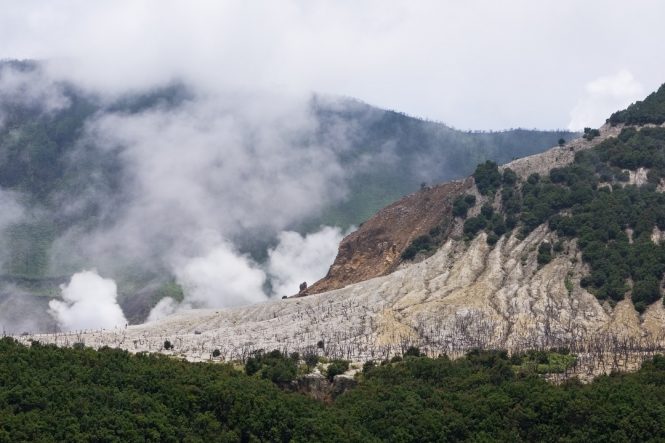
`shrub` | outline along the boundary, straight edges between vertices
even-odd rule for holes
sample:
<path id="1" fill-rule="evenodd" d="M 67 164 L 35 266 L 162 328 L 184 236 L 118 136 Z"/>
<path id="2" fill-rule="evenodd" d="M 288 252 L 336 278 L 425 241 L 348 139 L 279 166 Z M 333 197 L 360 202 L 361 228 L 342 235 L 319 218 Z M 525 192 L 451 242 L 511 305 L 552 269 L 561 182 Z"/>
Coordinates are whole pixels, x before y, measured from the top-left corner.
<path id="1" fill-rule="evenodd" d="M 331 362 L 327 368 L 326 375 L 329 381 L 333 381 L 334 377 L 341 374 L 345 373 L 349 368 L 349 361 L 336 359 Z"/>
<path id="2" fill-rule="evenodd" d="M 510 168 L 505 168 L 503 172 L 502 179 L 502 183 L 507 186 L 512 186 L 516 184 L 518 178 L 516 173 Z"/>
<path id="3" fill-rule="evenodd" d="M 376 363 L 372 360 L 368 360 L 363 364 L 363 368 L 362 372 L 366 375 L 367 374 L 375 368 L 376 368 Z"/>
<path id="4" fill-rule="evenodd" d="M 469 207 L 464 197 L 465 196 L 459 196 L 454 200 L 452 212 L 454 216 L 463 218 L 466 217 Z"/>
<path id="5" fill-rule="evenodd" d="M 306 365 L 311 368 L 317 365 L 319 360 L 317 355 L 313 353 L 309 353 L 304 356 L 304 360 Z"/>
<path id="6" fill-rule="evenodd" d="M 421 353 L 420 349 L 414 346 L 410 346 L 404 353 L 404 357 L 420 357 L 425 355 Z"/>
<path id="7" fill-rule="evenodd" d="M 482 217 L 471 217 L 466 220 L 463 228 L 464 234 L 471 238 L 475 236 L 478 232 L 482 230 L 486 227 L 487 223 L 486 219 Z"/>
<path id="8" fill-rule="evenodd" d="M 537 260 L 538 264 L 543 265 L 549 263 L 552 259 L 552 248 L 550 242 L 542 242 L 538 248 L 538 253 Z"/>
<path id="9" fill-rule="evenodd" d="M 495 162 L 489 160 L 478 165 L 473 175 L 478 190 L 482 195 L 486 195 L 492 193 L 500 187 L 502 177 Z"/>
<path id="10" fill-rule="evenodd" d="M 483 217 L 488 220 L 490 220 L 494 212 L 494 210 L 491 204 L 484 204 L 481 208 L 480 212 Z"/>

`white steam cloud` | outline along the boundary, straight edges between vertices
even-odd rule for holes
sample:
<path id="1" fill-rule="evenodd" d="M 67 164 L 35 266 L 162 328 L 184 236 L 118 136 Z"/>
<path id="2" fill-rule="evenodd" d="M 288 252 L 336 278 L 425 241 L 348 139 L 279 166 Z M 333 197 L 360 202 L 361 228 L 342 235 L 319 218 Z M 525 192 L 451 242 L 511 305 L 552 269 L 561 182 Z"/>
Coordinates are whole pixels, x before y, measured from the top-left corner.
<path id="1" fill-rule="evenodd" d="M 262 301 L 271 296 L 289 296 L 297 293 L 300 283 L 304 281 L 311 283 L 325 276 L 336 255 L 338 246 L 343 236 L 342 230 L 335 227 L 323 227 L 320 231 L 303 236 L 297 232 L 283 231 L 278 236 L 278 244 L 268 252 L 268 261 L 264 269 L 248 257 L 237 253 L 229 243 L 223 243 L 210 250 L 206 255 L 185 260 L 176 267 L 176 278 L 185 290 L 185 299 L 180 303 L 169 297 L 162 299 L 151 311 L 147 321 L 154 321 L 183 309 L 232 306 Z M 266 293 L 265 286 L 266 281 L 270 281 L 272 288 L 272 294 Z"/>
<path id="2" fill-rule="evenodd" d="M 278 245 L 269 251 L 268 270 L 270 275 L 274 293 L 279 296 L 289 296 L 298 292 L 299 284 L 304 281 L 310 284 L 325 276 L 336 255 L 339 243 L 343 237 L 341 229 L 332 227 L 324 227 L 318 232 L 303 236 L 296 232 L 289 231 L 280 233 Z"/>
<path id="3" fill-rule="evenodd" d="M 601 126 L 612 113 L 627 106 L 636 100 L 643 98 L 644 94 L 644 88 L 634 77 L 632 73 L 624 69 L 613 75 L 600 77 L 588 83 L 585 89 L 585 95 L 580 99 L 575 107 L 571 112 L 571 119 L 568 125 L 568 130 L 578 131 L 586 127 L 595 128 Z"/>
<path id="4" fill-rule="evenodd" d="M 49 305 L 49 312 L 57 322 L 60 328 L 65 331 L 91 329 L 111 328 L 124 326 L 127 322 L 122 310 L 117 302 L 117 286 L 113 280 L 100 277 L 96 271 L 84 271 L 73 275 L 69 283 L 61 286 L 62 300 L 50 300 Z"/>
<path id="5" fill-rule="evenodd" d="M 194 306 L 215 307 L 236 305 L 251 302 L 257 302 L 264 299 L 264 294 L 262 288 L 266 278 L 264 272 L 257 267 L 249 258 L 239 255 L 227 244 L 220 244 L 203 256 L 193 258 L 185 262 L 176 272 L 176 276 L 187 294 L 186 301 Z"/>

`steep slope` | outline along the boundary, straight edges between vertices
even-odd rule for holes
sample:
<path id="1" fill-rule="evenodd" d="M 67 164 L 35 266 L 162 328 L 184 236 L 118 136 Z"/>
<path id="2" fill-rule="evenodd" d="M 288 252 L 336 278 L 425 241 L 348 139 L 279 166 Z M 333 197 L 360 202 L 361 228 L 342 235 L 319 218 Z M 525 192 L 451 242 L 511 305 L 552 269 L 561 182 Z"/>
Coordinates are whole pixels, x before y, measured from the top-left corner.
<path id="1" fill-rule="evenodd" d="M 312 285 L 300 295 L 312 294 L 340 288 L 346 285 L 389 273 L 396 269 L 398 265 L 404 261 L 403 255 L 409 246 L 416 242 L 431 241 L 432 237 L 440 239 L 448 237 L 454 224 L 453 204 L 457 198 L 464 194 L 474 195 L 479 201 L 482 197 L 473 184 L 473 180 L 469 179 L 462 181 L 447 183 L 425 188 L 407 196 L 379 211 L 357 230 L 345 238 L 340 245 L 339 252 L 326 277 Z M 621 132 L 621 127 L 607 125 L 600 129 L 600 135 L 591 140 L 584 138 L 576 139 L 562 146 L 555 147 L 543 153 L 514 160 L 501 168 L 511 168 L 522 180 L 532 173 L 547 174 L 551 168 L 563 166 L 573 162 L 577 152 L 590 148 L 611 137 L 615 137 Z M 480 205 L 476 205 L 476 215 Z"/>

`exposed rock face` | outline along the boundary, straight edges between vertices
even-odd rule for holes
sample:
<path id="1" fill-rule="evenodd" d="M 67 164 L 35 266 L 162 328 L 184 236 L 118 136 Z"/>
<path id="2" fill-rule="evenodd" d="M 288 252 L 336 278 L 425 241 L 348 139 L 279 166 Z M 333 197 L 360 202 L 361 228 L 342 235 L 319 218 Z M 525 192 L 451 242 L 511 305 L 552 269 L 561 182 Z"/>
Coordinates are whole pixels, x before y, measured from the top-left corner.
<path id="1" fill-rule="evenodd" d="M 344 238 L 340 245 L 338 254 L 326 277 L 300 293 L 303 295 L 308 295 L 340 288 L 347 285 L 390 273 L 396 269 L 401 262 L 400 256 L 413 239 L 428 232 L 446 220 L 452 222 L 452 204 L 455 198 L 473 186 L 473 178 L 462 181 L 456 181 L 422 189 L 403 198 L 378 212 L 366 222 L 356 231 Z"/>
<path id="2" fill-rule="evenodd" d="M 315 372 L 306 375 L 293 382 L 293 389 L 307 395 L 319 401 L 326 402 L 330 402 L 343 393 L 357 385 L 357 381 L 352 376 L 342 375 L 337 375 L 332 382 L 331 382 L 319 372 Z"/>
<path id="3" fill-rule="evenodd" d="M 563 146 L 558 146 L 541 153 L 515 160 L 503 166 L 503 168 L 508 167 L 512 169 L 520 176 L 524 178 L 533 173 L 538 173 L 542 175 L 548 174 L 551 169 L 557 167 L 561 167 L 570 164 L 574 159 L 576 152 L 587 149 L 597 145 L 608 138 L 618 136 L 625 125 L 619 125 L 613 126 L 606 124 L 600 128 L 600 135 L 589 141 L 583 138 L 579 138 L 571 141 Z"/>

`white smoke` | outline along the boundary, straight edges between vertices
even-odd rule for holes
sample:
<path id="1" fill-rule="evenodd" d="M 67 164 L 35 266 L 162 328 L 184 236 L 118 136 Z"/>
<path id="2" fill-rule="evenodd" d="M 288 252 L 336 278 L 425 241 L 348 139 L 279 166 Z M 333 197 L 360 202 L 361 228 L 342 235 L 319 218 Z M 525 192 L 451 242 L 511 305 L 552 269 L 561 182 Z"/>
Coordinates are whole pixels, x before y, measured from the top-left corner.
<path id="1" fill-rule="evenodd" d="M 586 127 L 595 128 L 601 126 L 610 115 L 617 110 L 624 108 L 633 102 L 643 97 L 644 93 L 644 87 L 634 77 L 632 73 L 624 69 L 613 75 L 602 76 L 586 84 L 585 93 L 570 113 L 571 119 L 567 128 L 572 131 L 578 131 Z"/>
<path id="2" fill-rule="evenodd" d="M 194 306 L 214 307 L 229 306 L 261 301 L 265 296 L 262 288 L 266 278 L 265 273 L 247 257 L 237 254 L 229 244 L 220 244 L 210 250 L 207 254 L 187 260 L 176 271 L 176 278 L 187 294 L 186 301 Z"/>
<path id="3" fill-rule="evenodd" d="M 71 278 L 69 284 L 61 286 L 62 300 L 50 300 L 49 305 L 49 312 L 57 322 L 61 330 L 69 331 L 74 330 L 111 328 L 124 326 L 127 322 L 122 310 L 117 302 L 117 286 L 113 280 L 100 277 L 98 273 L 94 271 L 84 271 L 74 274 Z"/>
<path id="4" fill-rule="evenodd" d="M 179 264 L 175 267 L 177 281 L 182 285 L 186 295 L 181 303 L 169 297 L 163 298 L 151 311 L 147 321 L 154 321 L 178 311 L 194 308 L 207 308 L 232 306 L 262 301 L 271 296 L 287 296 L 297 293 L 299 285 L 303 280 L 312 283 L 325 276 L 336 255 L 338 245 L 344 235 L 338 227 L 322 227 L 320 231 L 303 236 L 297 232 L 285 231 L 278 234 L 278 245 L 268 251 L 268 259 L 265 270 L 248 257 L 237 253 L 229 243 L 222 243 L 213 248 L 205 255 L 188 259 L 181 259 Z M 266 281 L 270 281 L 272 292 L 266 294 L 265 285 Z"/>
<path id="5" fill-rule="evenodd" d="M 265 274 L 251 259 L 234 251 L 232 246 L 226 243 L 221 243 L 210 249 L 208 253 L 204 255 L 183 260 L 176 268 L 176 279 L 183 288 L 185 295 L 184 300 L 180 303 L 169 297 L 162 299 L 151 311 L 148 317 L 148 321 L 153 321 L 177 311 L 195 308 L 227 307 L 263 301 L 267 297 L 262 288 L 267 278 Z"/>
<path id="6" fill-rule="evenodd" d="M 278 238 L 279 244 L 269 251 L 268 270 L 271 277 L 273 292 L 278 296 L 289 296 L 297 293 L 299 289 L 299 284 L 304 281 L 310 284 L 325 276 L 336 255 L 339 243 L 343 237 L 341 229 L 334 227 L 323 227 L 320 231 L 304 236 L 296 232 L 288 231 L 280 233 Z"/>

